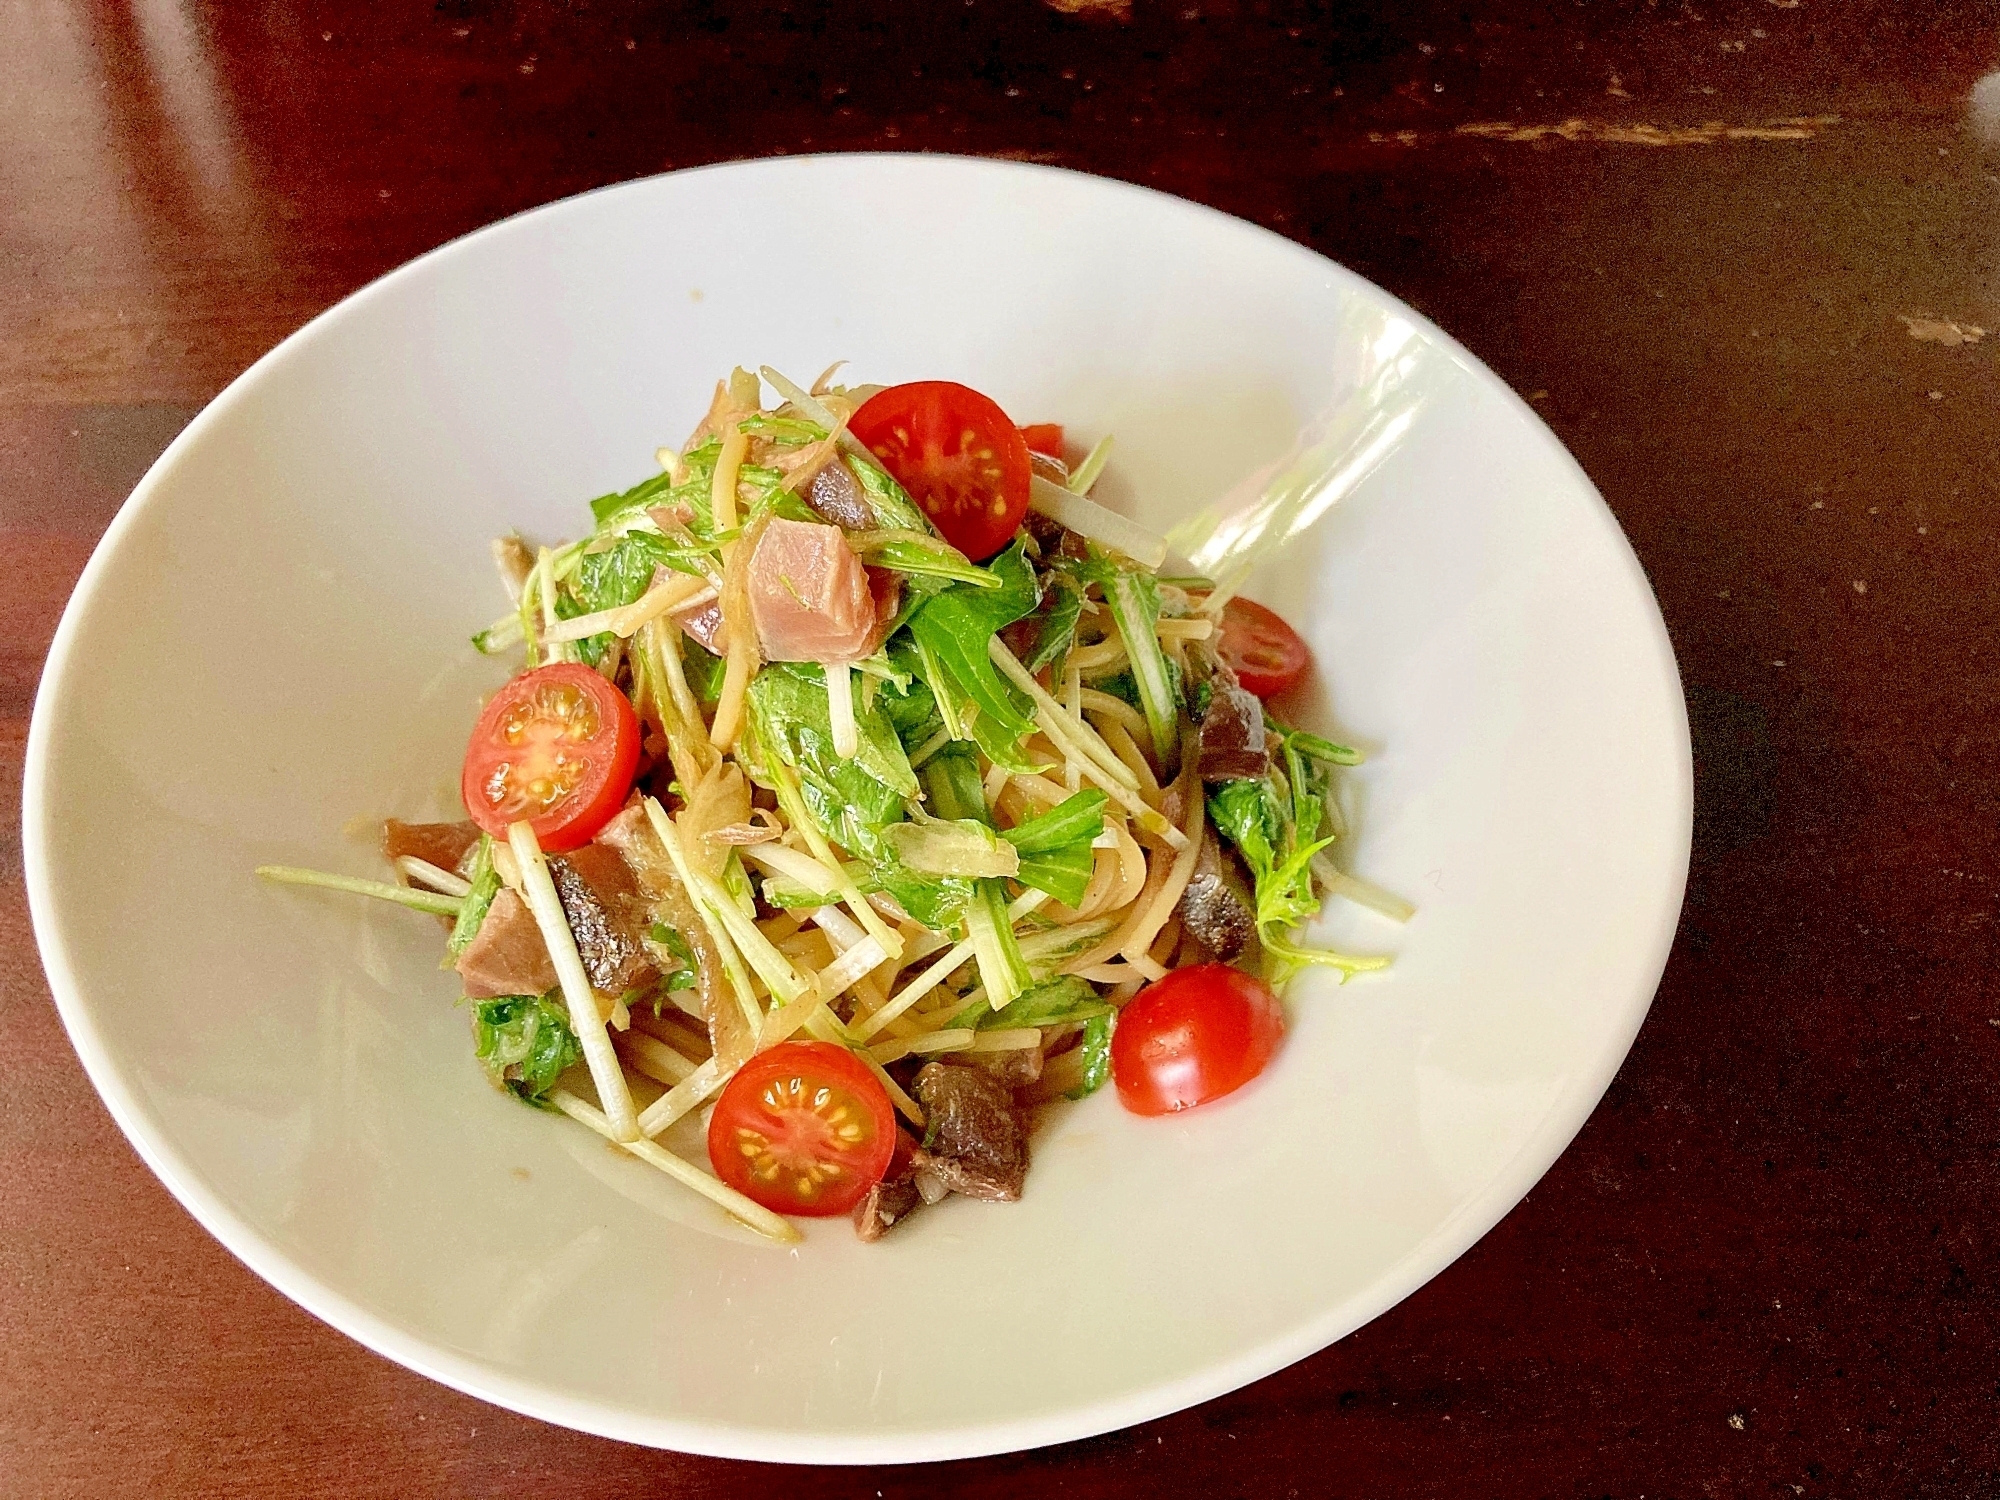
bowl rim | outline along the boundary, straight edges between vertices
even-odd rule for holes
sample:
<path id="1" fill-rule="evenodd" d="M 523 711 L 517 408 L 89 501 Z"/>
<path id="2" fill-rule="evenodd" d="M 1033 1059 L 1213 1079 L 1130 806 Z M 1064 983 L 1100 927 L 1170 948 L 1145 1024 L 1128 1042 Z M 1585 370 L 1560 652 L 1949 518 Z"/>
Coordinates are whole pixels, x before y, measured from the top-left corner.
<path id="1" fill-rule="evenodd" d="M 802 1463 L 879 1464 L 970 1458 L 1072 1441 L 1144 1422 L 1227 1394 L 1314 1354 L 1398 1304 L 1457 1260 L 1521 1201 L 1581 1130 L 1629 1052 L 1657 991 L 1675 935 L 1692 851 L 1693 767 L 1684 691 L 1658 600 L 1628 538 L 1586 472 L 1527 403 L 1481 361 L 1423 315 L 1339 263 L 1274 231 L 1201 203 L 1127 181 L 1040 163 L 928 152 L 833 152 L 729 160 L 621 181 L 524 209 L 453 238 L 375 278 L 327 307 L 254 361 L 204 406 L 145 472 L 97 542 L 60 617 L 36 691 L 23 761 L 22 859 L 31 923 L 57 1011 L 90 1081 L 128 1141 L 183 1208 L 241 1262 L 298 1306 L 380 1355 L 465 1394 L 521 1414 L 607 1438 L 714 1457 Z M 270 366 L 299 357 L 329 325 L 474 243 L 508 235 L 586 200 L 659 191 L 659 184 L 701 174 L 774 174 L 802 170 L 990 173 L 997 177 L 1077 179 L 1112 197 L 1129 196 L 1221 223 L 1274 251 L 1299 258 L 1410 322 L 1428 342 L 1526 421 L 1526 431 L 1611 525 L 1628 582 L 1649 602 L 1653 663 L 1675 687 L 1671 723 L 1676 777 L 1666 789 L 1681 829 L 1641 971 L 1653 976 L 1597 1054 L 1579 1068 L 1555 1105 L 1485 1188 L 1404 1255 L 1400 1272 L 1237 1355 L 1191 1373 L 1046 1414 L 949 1426 L 831 1435 L 744 1422 L 679 1419 L 556 1391 L 477 1357 L 449 1349 L 354 1300 L 265 1238 L 173 1144 L 116 1064 L 63 940 L 48 859 L 54 836 L 46 798 L 58 703 L 80 690 L 72 660 L 77 636 L 115 554 L 163 488 L 163 477 L 244 399 Z"/>

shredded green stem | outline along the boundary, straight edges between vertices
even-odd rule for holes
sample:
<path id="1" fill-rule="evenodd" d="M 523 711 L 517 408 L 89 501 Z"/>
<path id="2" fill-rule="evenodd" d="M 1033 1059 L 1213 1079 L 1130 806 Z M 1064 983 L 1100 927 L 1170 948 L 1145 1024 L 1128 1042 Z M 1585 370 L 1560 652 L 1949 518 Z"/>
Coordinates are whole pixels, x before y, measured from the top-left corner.
<path id="1" fill-rule="evenodd" d="M 521 883 L 521 893 L 539 929 L 557 975 L 571 1027 L 576 1036 L 615 1138 L 622 1142 L 639 1138 L 634 1106 L 571 929 L 544 855 L 529 820 L 511 822 L 507 835 Z"/>
<path id="2" fill-rule="evenodd" d="M 526 668 L 533 669 L 541 665 L 541 652 L 535 628 L 536 610 L 534 599 L 541 574 L 540 567 L 530 570 L 523 583 L 517 609 L 520 635 L 524 646 Z"/>
<path id="3" fill-rule="evenodd" d="M 801 831 L 813 856 L 838 876 L 837 893 L 867 933 L 877 938 L 890 958 L 900 958 L 903 951 L 903 939 L 884 923 L 833 851 L 824 831 L 808 809 L 792 772 L 773 756 L 767 758 L 767 774 L 788 821 Z"/>
<path id="4" fill-rule="evenodd" d="M 1107 433 L 1094 447 L 1074 472 L 1070 475 L 1067 486 L 1074 494 L 1086 495 L 1101 474 L 1108 462 L 1113 445 L 1113 437 Z"/>
<path id="5" fill-rule="evenodd" d="M 1354 974 L 1387 968 L 1390 962 L 1389 957 L 1374 955 L 1348 955 L 1335 950 L 1307 947 L 1295 943 L 1281 926 L 1269 924 L 1260 926 L 1259 937 L 1266 954 L 1288 966 L 1319 966 L 1335 969 L 1345 978 Z"/>
<path id="6" fill-rule="evenodd" d="M 733 991 L 753 1034 L 762 1026 L 765 1014 L 756 999 L 726 918 L 704 887 L 697 883 L 696 874 L 688 863 L 676 829 L 658 800 L 648 796 L 645 802 L 646 816 L 669 855 L 695 909 L 721 956 Z M 728 903 L 727 894 L 719 892 L 723 905 Z"/>
<path id="7" fill-rule="evenodd" d="M 294 867 L 269 865 L 257 867 L 255 874 L 274 882 L 317 887 L 371 897 L 429 913 L 456 918 L 460 912 L 465 898 L 418 890 L 407 886 Z"/>
<path id="8" fill-rule="evenodd" d="M 1154 746 L 1158 748 L 1163 775 L 1172 773 L 1170 749 L 1175 744 L 1174 733 L 1177 711 L 1167 674 L 1166 661 L 1156 635 L 1158 616 L 1156 591 L 1148 592 L 1137 577 L 1120 569 L 1110 580 L 1106 590 L 1117 630 L 1124 643 Z"/>
<path id="9" fill-rule="evenodd" d="M 779 1243 L 797 1243 L 802 1237 L 788 1221 L 644 1137 L 631 1140 L 621 1139 L 605 1113 L 560 1087 L 550 1095 L 550 1102 L 563 1113 L 630 1153 L 703 1195 L 748 1228 Z"/>

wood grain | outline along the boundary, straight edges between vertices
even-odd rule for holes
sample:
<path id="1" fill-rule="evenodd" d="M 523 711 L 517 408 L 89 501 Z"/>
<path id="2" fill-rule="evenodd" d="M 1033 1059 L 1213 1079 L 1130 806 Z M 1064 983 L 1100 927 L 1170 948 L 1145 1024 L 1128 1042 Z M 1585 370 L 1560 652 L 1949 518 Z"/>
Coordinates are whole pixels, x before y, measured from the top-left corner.
<path id="1" fill-rule="evenodd" d="M 763 1495 L 1387 1496 L 1550 1495 L 1988 1496 L 2000 1493 L 2000 1084 L 2000 668 L 1996 343 L 1917 338 L 1910 319 L 1995 329 L 1996 188 L 1965 101 L 1993 57 L 2000 6 L 1956 0 L 1736 0 L 1621 7 L 1515 0 L 1291 5 L 1262 0 L 675 5 L 444 0 L 426 7 L 33 0 L 0 8 L 0 746 L 8 798 L 0 830 L 0 1495 Z M 1033 1455 L 876 1473 L 796 1472 L 646 1453 L 488 1409 L 379 1360 L 278 1297 L 207 1238 L 141 1166 L 90 1091 L 52 1012 L 24 911 L 18 844 L 19 765 L 34 684 L 60 607 L 95 540 L 151 457 L 227 380 L 304 319 L 403 259 L 502 215 L 611 180 L 736 156 L 861 148 L 967 151 L 1054 162 L 1156 185 L 1254 219 L 1342 260 L 1431 315 L 1531 399 L 1607 495 L 1658 591 L 1686 679 L 1698 753 L 1698 847 L 1680 935 L 1652 1016 L 1597 1115 L 1532 1196 L 1462 1261 L 1373 1326 L 1249 1390 L 1148 1426 Z"/>

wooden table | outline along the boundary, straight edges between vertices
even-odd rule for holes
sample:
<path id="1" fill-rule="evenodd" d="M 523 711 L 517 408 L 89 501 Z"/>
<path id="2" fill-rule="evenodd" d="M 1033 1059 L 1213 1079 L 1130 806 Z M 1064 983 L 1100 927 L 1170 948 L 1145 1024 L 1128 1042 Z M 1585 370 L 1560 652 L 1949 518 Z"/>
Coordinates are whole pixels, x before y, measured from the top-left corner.
<path id="1" fill-rule="evenodd" d="M 223 383 L 310 315 L 411 255 L 512 211 L 615 180 L 739 155 L 874 148 L 1011 155 L 1125 177 L 1218 205 L 1319 248 L 1416 304 L 1525 393 L 1603 489 L 1657 587 L 1687 684 L 1700 772 L 1694 868 L 1679 939 L 1649 1023 L 1593 1120 L 1532 1196 L 1457 1265 L 1377 1322 L 1297 1367 L 1190 1413 L 1050 1452 L 911 1471 L 786 1473 L 627 1448 L 498 1412 L 381 1361 L 277 1296 L 212 1242 L 144 1170 L 91 1093 L 50 1006 L 24 911 L 15 807 L 0 819 L 0 1492 L 8 1496 L 534 1494 L 1272 1496 L 1991 1496 L 2000 1493 L 2000 694 L 2000 488 L 1995 461 L 2000 190 L 1968 101 L 1997 50 L 2000 6 L 1963 0 L 1407 0 L 1311 7 L 1274 0 L 856 0 L 837 8 L 440 0 L 433 6 L 16 0 L 0 11 L 0 703 L 12 799 L 33 689 L 57 614 L 94 541 L 154 454 Z"/>

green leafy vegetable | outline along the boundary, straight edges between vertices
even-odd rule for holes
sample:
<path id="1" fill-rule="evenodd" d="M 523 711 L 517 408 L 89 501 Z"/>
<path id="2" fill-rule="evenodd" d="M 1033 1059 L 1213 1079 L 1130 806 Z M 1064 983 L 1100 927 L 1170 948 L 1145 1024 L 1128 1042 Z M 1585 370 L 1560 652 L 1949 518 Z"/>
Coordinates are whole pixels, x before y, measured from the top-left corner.
<path id="1" fill-rule="evenodd" d="M 663 536 L 647 533 L 633 533 L 605 551 L 586 553 L 579 561 L 572 583 L 578 601 L 588 613 L 632 604 L 644 594 L 668 544 Z"/>
<path id="2" fill-rule="evenodd" d="M 1043 891 L 1067 906 L 1075 907 L 1082 901 L 1088 889 L 1095 867 L 1094 853 L 1088 840 L 1037 854 L 1022 854 L 1014 878 L 1023 885 Z"/>
<path id="3" fill-rule="evenodd" d="M 893 863 L 886 856 L 878 860 L 876 874 L 881 890 L 895 899 L 910 916 L 922 925 L 938 930 L 951 930 L 958 926 L 974 899 L 973 882 L 956 877 L 921 876 Z"/>
<path id="4" fill-rule="evenodd" d="M 1339 745 L 1306 731 L 1290 729 L 1272 719 L 1266 714 L 1267 725 L 1282 735 L 1290 748 L 1309 758 L 1330 764 L 1344 766 L 1360 765 L 1365 758 L 1361 752 L 1352 748 Z"/>
<path id="5" fill-rule="evenodd" d="M 627 490 L 601 496 L 589 502 L 596 523 L 601 528 L 614 522 L 635 511 L 663 500 L 673 487 L 671 473 L 660 473 Z M 710 454 L 709 469 L 712 474 L 714 458 Z"/>
<path id="6" fill-rule="evenodd" d="M 1311 883 L 1310 858 L 1332 840 L 1311 838 L 1317 822 L 1302 833 L 1293 805 L 1288 804 L 1271 777 L 1223 782 L 1210 793 L 1207 809 L 1216 826 L 1238 847 L 1253 878 L 1259 926 L 1288 926 L 1313 915 L 1319 908 Z"/>
<path id="7" fill-rule="evenodd" d="M 752 500 L 750 512 L 752 516 L 767 515 L 809 524 L 826 524 L 824 518 L 816 512 L 797 494 L 781 487 L 782 475 L 775 470 L 745 468 L 744 472 L 761 484 L 767 479 L 774 481 Z"/>
<path id="8" fill-rule="evenodd" d="M 923 781 L 933 814 L 939 817 L 971 819 L 990 825 L 991 819 L 986 806 L 983 787 L 976 760 L 964 747 L 953 747 L 939 753 L 923 770 Z"/>
<path id="9" fill-rule="evenodd" d="M 974 881 L 972 897 L 965 909 L 967 931 L 989 1001 L 997 1008 L 1009 1003 L 1034 981 L 1013 933 L 1004 879 L 990 878 Z M 950 746 L 933 757 L 923 768 L 923 782 L 934 814 L 944 818 L 970 821 L 991 827 L 976 759 L 962 746 Z"/>
<path id="10" fill-rule="evenodd" d="M 907 752 L 925 743 L 943 726 L 937 700 L 924 676 L 923 667 L 914 645 L 903 639 L 893 643 L 887 654 L 888 661 L 901 679 L 900 683 L 885 681 L 877 691 L 873 704 L 890 720 Z"/>
<path id="11" fill-rule="evenodd" d="M 1095 689 L 1117 698 L 1136 709 L 1142 708 L 1135 678 L 1129 670 L 1122 670 L 1115 674 L 1093 680 L 1090 685 Z"/>
<path id="12" fill-rule="evenodd" d="M 1083 1064 L 1082 1081 L 1065 1096 L 1073 1100 L 1084 1098 L 1099 1089 L 1110 1076 L 1110 1043 L 1115 1024 L 1115 1014 L 1106 1014 L 1087 1021 L 1080 1046 Z"/>
<path id="13" fill-rule="evenodd" d="M 829 839 L 869 863 L 881 885 L 919 922 L 939 930 L 955 926 L 973 889 L 967 879 L 921 875 L 903 865 L 881 830 L 904 820 L 907 803 L 918 796 L 919 784 L 893 726 L 879 703 L 873 708 L 854 705 L 859 746 L 855 757 L 843 758 L 834 750 L 823 669 L 813 664 L 774 663 L 753 677 L 749 693 L 750 717 L 760 749 L 798 773 L 801 802 Z"/>
<path id="14" fill-rule="evenodd" d="M 997 1012 L 983 1002 L 969 1007 L 946 1023 L 950 1028 L 969 1027 L 986 1030 L 1054 1026 L 1085 1022 L 1110 1014 L 1112 1007 L 1098 996 L 1089 983 L 1075 976 L 1064 976 L 1030 987 Z"/>
<path id="15" fill-rule="evenodd" d="M 1054 977 L 1056 971 L 1079 955 L 1094 947 L 1115 930 L 1118 924 L 1116 917 L 1101 917 L 1060 927 L 1050 927 L 1019 935 L 1018 945 L 1033 977 L 1038 981 Z"/>
<path id="16" fill-rule="evenodd" d="M 1386 959 L 1357 957 L 1298 945 L 1287 935 L 1290 928 L 1316 914 L 1320 905 L 1313 883 L 1311 858 L 1335 840 L 1319 837 L 1330 784 L 1329 763 L 1343 763 L 1318 754 L 1320 748 L 1342 751 L 1325 740 L 1266 721 L 1281 738 L 1281 764 L 1266 777 L 1222 782 L 1210 793 L 1207 805 L 1212 823 L 1237 847 L 1252 875 L 1259 935 L 1268 954 L 1286 964 L 1317 963 L 1351 973 L 1383 966 Z"/>
<path id="17" fill-rule="evenodd" d="M 557 619 L 567 619 L 635 603 L 647 591 L 660 567 L 695 576 L 714 577 L 720 562 L 715 549 L 726 536 L 714 528 L 709 492 L 720 445 L 713 439 L 682 457 L 687 476 L 682 485 L 672 485 L 670 473 L 654 476 L 629 490 L 590 501 L 599 540 L 572 545 L 582 550 L 552 603 Z M 600 666 L 615 641 L 608 631 L 573 643 L 576 656 L 588 665 Z M 654 505 L 671 506 L 686 515 L 686 525 L 669 524 L 664 533 L 637 512 Z M 523 633 L 529 625 L 528 590 L 523 593 Z M 745 474 L 779 477 L 776 471 L 746 470 Z"/>
<path id="18" fill-rule="evenodd" d="M 953 740 L 969 739 L 968 720 L 976 715 L 976 707 L 959 691 L 936 654 L 912 633 L 907 637 L 919 678 L 930 693 L 942 725 Z"/>
<path id="19" fill-rule="evenodd" d="M 907 624 L 928 666 L 935 664 L 938 674 L 925 673 L 935 693 L 953 690 L 980 710 L 970 729 L 979 745 L 995 763 L 1023 772 L 1041 769 L 1020 752 L 1020 742 L 1034 727 L 1012 689 L 1000 676 L 989 655 L 989 642 L 1006 626 L 1034 611 L 1039 602 L 1039 588 L 1019 539 L 989 565 L 988 571 L 1002 582 L 999 589 L 954 585 L 931 597 Z"/>
<path id="20" fill-rule="evenodd" d="M 1073 794 L 1054 808 L 1000 834 L 1024 854 L 1042 854 L 1081 841 L 1087 845 L 1103 833 L 1103 810 L 1109 799 L 1102 790 L 1088 789 Z"/>
<path id="21" fill-rule="evenodd" d="M 580 660 L 593 667 L 600 665 L 616 638 L 609 632 L 600 633 L 567 643 L 567 649 L 574 651 Z M 570 592 L 558 590 L 554 602 L 554 614 L 559 621 L 576 618 L 588 612 L 585 606 Z M 552 647 L 557 659 L 561 659 L 565 648 L 561 643 Z"/>
<path id="22" fill-rule="evenodd" d="M 1033 977 L 1012 930 L 1004 881 L 991 879 L 975 881 L 973 894 L 965 909 L 966 928 L 989 1003 L 1005 1006 L 1033 982 Z"/>
<path id="23" fill-rule="evenodd" d="M 1003 581 L 988 570 L 970 562 L 962 553 L 941 539 L 914 531 L 879 530 L 848 533 L 849 544 L 866 564 L 889 568 L 905 574 L 934 577 L 987 589 L 1003 588 Z"/>
<path id="24" fill-rule="evenodd" d="M 1052 570 L 1048 576 L 1048 584 L 1043 605 L 1034 618 L 1036 633 L 1033 647 L 1022 660 L 1029 673 L 1038 673 L 1047 667 L 1055 678 L 1060 678 L 1068 654 L 1073 645 L 1084 599 L 1084 587 L 1066 570 Z"/>
<path id="25" fill-rule="evenodd" d="M 1139 706 L 1144 714 L 1157 756 L 1171 767 L 1177 742 L 1177 725 L 1181 704 L 1178 678 L 1159 643 L 1157 629 L 1161 613 L 1160 586 L 1151 571 L 1124 565 L 1093 545 L 1091 561 L 1084 567 L 1084 576 L 1101 585 L 1126 652 Z"/>
<path id="26" fill-rule="evenodd" d="M 663 972 L 656 991 L 655 1009 L 657 1014 L 658 998 L 677 990 L 692 988 L 698 984 L 698 964 L 693 950 L 684 937 L 676 928 L 664 922 L 655 921 L 650 925 L 647 936 L 652 946 L 671 955 L 675 965 L 669 970 L 662 964 Z"/>
<path id="27" fill-rule="evenodd" d="M 659 566 L 697 575 L 703 572 L 696 559 L 703 554 L 675 543 L 657 532 L 635 531 L 622 537 L 606 550 L 584 553 L 578 560 L 567 589 L 558 593 L 554 606 L 558 618 L 566 619 L 632 604 L 646 593 Z M 575 642 L 578 654 L 588 665 L 599 665 L 611 645 L 613 637 L 607 632 Z"/>
<path id="28" fill-rule="evenodd" d="M 827 433 L 819 424 L 804 419 L 779 417 L 759 413 L 743 420 L 738 424 L 741 431 L 751 435 L 763 436 L 777 443 L 794 446 L 825 440 Z"/>
<path id="29" fill-rule="evenodd" d="M 681 455 L 682 482 L 673 485 L 669 474 L 656 475 L 628 491 L 600 497 L 590 502 L 599 535 L 634 518 L 636 511 L 654 506 L 665 506 L 683 512 L 686 532 L 704 546 L 713 547 L 736 533 L 718 531 L 714 524 L 712 501 L 713 475 L 722 450 L 719 437 L 712 436 Z M 783 480 L 778 471 L 745 464 L 739 470 L 739 484 L 746 484 L 761 497 Z"/>
<path id="30" fill-rule="evenodd" d="M 492 862 L 492 840 L 482 833 L 473 853 L 473 859 L 467 877 L 471 888 L 464 899 L 447 942 L 444 967 L 452 967 L 475 936 L 502 884 Z"/>
<path id="31" fill-rule="evenodd" d="M 659 567 L 701 577 L 710 576 L 712 561 L 707 548 L 691 548 L 655 531 L 632 531 L 606 550 L 584 553 L 579 560 L 571 585 L 588 613 L 633 604 L 647 592 Z"/>
<path id="32" fill-rule="evenodd" d="M 842 898 L 837 890 L 813 889 L 788 876 L 770 875 L 762 881 L 762 891 L 766 903 L 774 907 L 788 909 L 822 906 L 837 902 Z M 857 873 L 855 880 L 856 887 L 864 895 L 884 889 L 872 878 Z"/>
<path id="33" fill-rule="evenodd" d="M 922 874 L 962 876 L 972 878 L 1013 876 L 1020 866 L 1020 854 L 991 828 L 977 820 L 931 818 L 887 825 L 881 832 L 882 838 L 908 868 Z"/>
<path id="34" fill-rule="evenodd" d="M 880 527 L 887 529 L 934 535 L 935 530 L 928 518 L 898 483 L 882 468 L 858 454 L 848 453 L 843 458 L 867 499 Z"/>
<path id="35" fill-rule="evenodd" d="M 476 1054 L 491 1078 L 527 1102 L 543 1107 L 542 1098 L 565 1070 L 582 1060 L 582 1050 L 562 1010 L 547 997 L 507 996 L 473 1002 L 473 1026 Z"/>
<path id="36" fill-rule="evenodd" d="M 914 680 L 914 672 L 897 662 L 885 648 L 870 656 L 859 659 L 852 663 L 853 670 L 863 679 L 890 686 L 899 694 L 908 694 Z"/>
<path id="37" fill-rule="evenodd" d="M 782 754 L 787 764 L 810 773 L 814 778 L 859 798 L 868 821 L 877 825 L 900 819 L 904 801 L 918 796 L 919 784 L 891 722 L 880 709 L 864 710 L 856 704 L 858 750 L 851 759 L 841 757 L 834 749 L 823 667 L 812 663 L 773 663 L 758 672 L 750 687 L 752 710 L 759 717 L 760 743 Z"/>
<path id="38" fill-rule="evenodd" d="M 698 701 L 705 704 L 715 703 L 719 699 L 726 672 L 726 659 L 706 649 L 692 638 L 684 638 L 681 643 L 684 675 L 692 692 Z"/>
<path id="39" fill-rule="evenodd" d="M 1075 906 L 1083 899 L 1094 869 L 1093 841 L 1103 832 L 1103 809 L 1108 799 L 1102 791 L 1092 789 L 1076 793 L 1055 808 L 1000 834 L 1020 852 L 1020 863 L 1015 878 L 1024 885 L 1043 890 L 1066 905 Z"/>

